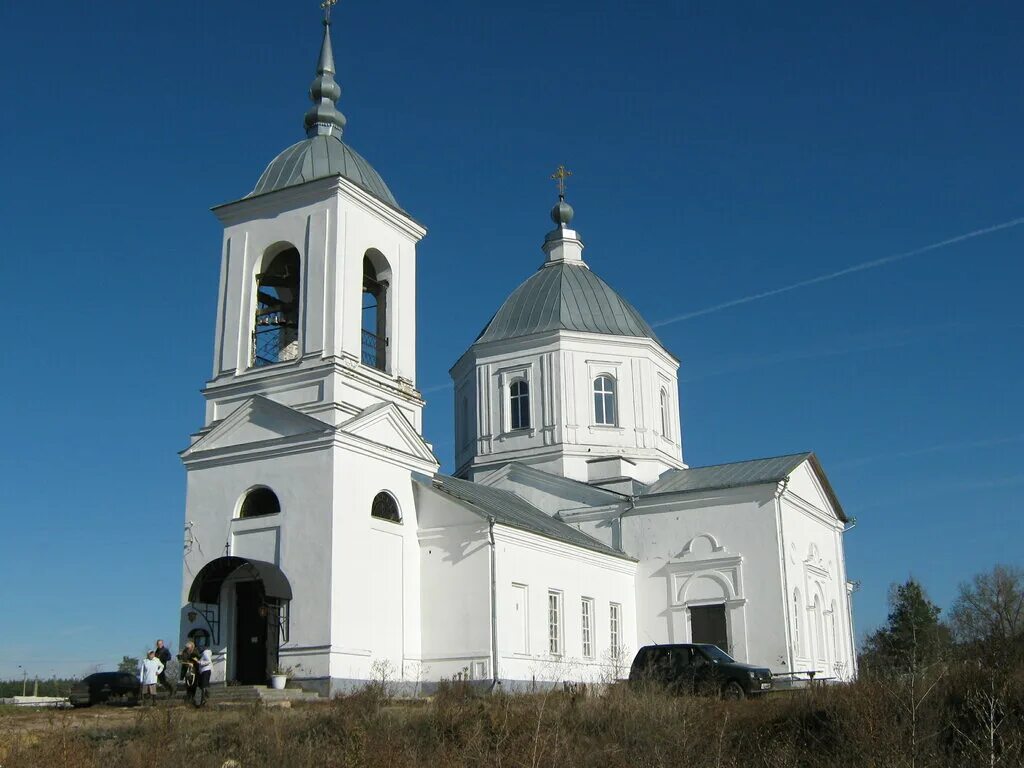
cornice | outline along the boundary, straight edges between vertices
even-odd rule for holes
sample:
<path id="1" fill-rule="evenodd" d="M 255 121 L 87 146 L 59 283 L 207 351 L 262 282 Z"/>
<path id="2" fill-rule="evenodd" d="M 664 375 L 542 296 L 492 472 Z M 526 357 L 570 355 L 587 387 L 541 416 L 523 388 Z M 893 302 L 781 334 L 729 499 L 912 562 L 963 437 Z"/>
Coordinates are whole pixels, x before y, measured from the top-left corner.
<path id="1" fill-rule="evenodd" d="M 560 556 L 570 556 L 577 560 L 618 572 L 632 575 L 636 573 L 637 562 L 624 553 L 620 555 L 605 554 L 582 547 L 560 542 L 540 534 L 512 527 L 496 521 L 494 527 L 496 541 L 501 541 L 539 551 Z"/>
<path id="2" fill-rule="evenodd" d="M 829 527 L 836 530 L 842 530 L 844 526 L 838 517 L 823 510 L 800 497 L 794 493 L 787 487 L 783 492 L 781 496 L 781 500 L 789 503 L 793 509 L 817 521 L 825 524 Z"/>
<path id="3" fill-rule="evenodd" d="M 331 447 L 334 437 L 329 433 L 314 433 L 273 439 L 194 452 L 187 456 L 191 449 L 186 449 L 179 454 L 184 465 L 189 469 L 205 468 L 236 463 L 318 451 Z"/>
<path id="4" fill-rule="evenodd" d="M 677 572 L 694 572 L 736 567 L 743 563 L 743 556 L 739 554 L 719 554 L 719 555 L 702 559 L 674 558 L 666 561 L 665 566 Z"/>
<path id="5" fill-rule="evenodd" d="M 711 501 L 719 503 L 755 502 L 772 498 L 771 492 L 775 487 L 775 483 L 764 484 L 717 489 L 664 492 L 650 495 L 641 495 L 633 508 L 627 514 L 655 511 L 662 512 L 666 507 L 675 509 L 704 506 Z"/>
<path id="6" fill-rule="evenodd" d="M 425 227 L 407 214 L 385 203 L 344 177 L 339 175 L 307 182 L 253 197 L 248 197 L 215 206 L 211 209 L 226 228 L 268 215 L 275 216 L 293 211 L 298 208 L 342 198 L 347 199 L 364 210 L 386 221 L 418 242 L 427 234 Z"/>
<path id="7" fill-rule="evenodd" d="M 440 466 L 436 461 L 431 462 L 396 448 L 373 442 L 367 439 L 339 429 L 334 435 L 334 445 L 358 453 L 388 462 L 412 471 L 434 474 Z"/>
<path id="8" fill-rule="evenodd" d="M 616 517 L 628 506 L 626 500 L 615 504 L 588 508 L 584 510 L 578 511 L 567 510 L 558 512 L 555 517 L 560 520 L 567 523 L 587 522 L 610 519 Z"/>
<path id="9" fill-rule="evenodd" d="M 449 376 L 457 376 L 456 371 L 467 359 L 479 365 L 482 361 L 495 362 L 492 358 L 521 354 L 525 352 L 541 353 L 560 350 L 562 342 L 578 342 L 581 347 L 596 347 L 603 351 L 610 348 L 634 350 L 630 357 L 638 357 L 637 350 L 652 353 L 666 366 L 674 370 L 678 369 L 680 361 L 657 342 L 647 337 L 638 337 L 591 333 L 558 329 L 518 337 L 487 342 L 474 342 L 449 369 Z"/>
<path id="10" fill-rule="evenodd" d="M 226 398 L 236 395 L 260 394 L 252 390 L 279 383 L 283 386 L 321 381 L 333 374 L 387 393 L 412 405 L 421 407 L 426 404 L 421 393 L 411 385 L 404 386 L 398 382 L 404 380 L 342 357 L 317 358 L 309 364 L 283 368 L 272 367 L 257 369 L 249 369 L 244 373 L 224 374 L 207 382 L 201 393 L 208 400 Z"/>

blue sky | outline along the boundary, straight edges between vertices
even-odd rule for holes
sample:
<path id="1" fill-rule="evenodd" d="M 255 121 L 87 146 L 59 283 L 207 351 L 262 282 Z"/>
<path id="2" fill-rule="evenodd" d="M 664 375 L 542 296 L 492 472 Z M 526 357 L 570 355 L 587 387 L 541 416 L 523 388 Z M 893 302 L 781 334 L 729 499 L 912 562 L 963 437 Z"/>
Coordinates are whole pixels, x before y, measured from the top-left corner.
<path id="1" fill-rule="evenodd" d="M 666 321 L 1024 217 L 1024 63 L 1018 39 L 1024 11 L 1019 3 L 859 3 L 836 9 L 818 4 L 542 2 L 343 3 L 336 10 L 335 47 L 349 142 L 381 172 L 400 202 L 431 231 L 419 249 L 419 384 L 428 397 L 424 431 L 450 469 L 453 420 L 446 372 L 509 292 L 537 268 L 555 190 L 547 175 L 561 162 L 574 170 L 568 193 L 591 267 L 640 309 L 680 361 L 685 457 L 693 466 L 815 449 L 856 527 L 847 537 L 848 574 L 863 583 L 854 603 L 861 631 L 884 621 L 887 585 L 914 574 L 944 608 L 961 581 L 999 561 L 1021 565 L 1024 428 L 1021 296 L 1024 226 L 1011 226 L 838 277 L 672 322 Z M 320 35 L 317 2 L 72 3 L 0 3 L 2 261 L 6 275 L 3 425 L 0 675 L 76 673 L 141 650 L 157 636 L 176 637 L 185 475 L 176 455 L 202 420 L 200 388 L 209 374 L 221 234 L 209 206 L 244 196 L 276 153 L 299 138 Z"/>

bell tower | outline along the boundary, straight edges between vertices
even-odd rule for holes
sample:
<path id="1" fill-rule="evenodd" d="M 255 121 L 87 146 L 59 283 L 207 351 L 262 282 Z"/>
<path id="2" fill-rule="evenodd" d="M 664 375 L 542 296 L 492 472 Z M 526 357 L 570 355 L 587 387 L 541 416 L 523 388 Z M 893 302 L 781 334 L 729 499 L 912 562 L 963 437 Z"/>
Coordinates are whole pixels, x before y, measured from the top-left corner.
<path id="1" fill-rule="evenodd" d="M 342 139 L 347 120 L 336 106 L 341 95 L 331 43 L 330 0 L 324 0 L 324 30 L 301 141 L 285 149 L 267 167 L 248 196 L 213 209 L 224 227 L 212 375 L 202 391 L 206 399 L 204 424 L 180 456 L 186 469 L 185 540 L 181 602 L 181 642 L 191 638 L 213 650 L 213 680 L 264 685 L 276 666 L 292 667 L 301 686 L 329 695 L 372 678 L 372 659 L 385 659 L 402 670 L 405 658 L 420 658 L 418 542 L 412 474 L 433 476 L 439 465 L 422 435 L 422 398 L 416 387 L 416 246 L 426 231 L 404 211 L 377 171 Z"/>
<path id="2" fill-rule="evenodd" d="M 214 208 L 224 228 L 212 379 L 206 384 L 206 429 L 227 416 L 252 395 L 260 395 L 336 426 L 374 404 L 393 402 L 418 432 L 422 430 L 422 398 L 416 387 L 416 245 L 427 231 L 404 211 L 374 168 L 342 140 L 347 118 L 336 108 L 341 92 L 336 76 L 328 13 L 316 73 L 309 92 L 312 103 L 304 118 L 306 138 L 283 151 L 269 164 L 249 196 Z"/>

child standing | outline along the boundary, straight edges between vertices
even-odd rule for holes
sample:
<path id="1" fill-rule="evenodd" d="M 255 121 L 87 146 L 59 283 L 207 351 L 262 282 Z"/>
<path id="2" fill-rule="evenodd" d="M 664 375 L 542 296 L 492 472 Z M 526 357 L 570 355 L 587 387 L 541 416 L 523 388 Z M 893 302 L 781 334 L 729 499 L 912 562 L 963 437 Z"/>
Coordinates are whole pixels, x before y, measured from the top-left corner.
<path id="1" fill-rule="evenodd" d="M 155 656 L 155 652 L 151 650 L 147 653 L 147 657 L 142 661 L 140 673 L 141 694 L 143 702 L 148 697 L 154 707 L 156 704 L 156 695 L 157 685 L 159 677 L 164 672 L 164 664 Z"/>

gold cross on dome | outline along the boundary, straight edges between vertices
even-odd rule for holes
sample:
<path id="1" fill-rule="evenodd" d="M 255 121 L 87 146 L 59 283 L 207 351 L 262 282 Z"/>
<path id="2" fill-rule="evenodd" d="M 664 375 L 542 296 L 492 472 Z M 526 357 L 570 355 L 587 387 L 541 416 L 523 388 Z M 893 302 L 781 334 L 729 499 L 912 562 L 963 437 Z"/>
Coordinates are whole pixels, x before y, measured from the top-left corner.
<path id="1" fill-rule="evenodd" d="M 338 0 L 322 0 L 320 7 L 324 10 L 325 16 L 325 21 L 330 21 L 331 11 L 332 7 L 337 4 Z"/>
<path id="2" fill-rule="evenodd" d="M 572 171 L 567 170 L 564 164 L 560 164 L 550 178 L 557 181 L 560 197 L 564 197 L 565 193 L 565 179 L 573 175 Z"/>

